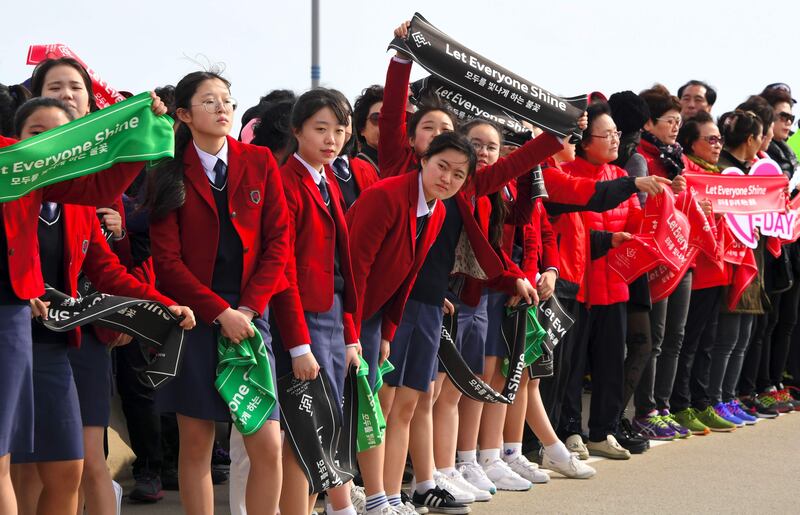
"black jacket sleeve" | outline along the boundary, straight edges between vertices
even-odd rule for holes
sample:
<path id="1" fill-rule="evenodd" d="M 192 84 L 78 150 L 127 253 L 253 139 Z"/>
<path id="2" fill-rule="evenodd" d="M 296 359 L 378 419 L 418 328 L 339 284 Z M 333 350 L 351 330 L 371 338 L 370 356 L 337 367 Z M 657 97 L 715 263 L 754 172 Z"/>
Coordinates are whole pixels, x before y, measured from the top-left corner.
<path id="1" fill-rule="evenodd" d="M 557 203 L 545 202 L 547 213 L 552 216 L 570 212 L 583 211 L 603 212 L 614 208 L 623 202 L 638 191 L 635 184 L 635 177 L 628 176 L 606 181 L 597 181 L 595 189 L 595 193 L 585 205 L 574 205 Z"/>
<path id="2" fill-rule="evenodd" d="M 590 230 L 590 245 L 591 259 L 594 260 L 602 257 L 606 255 L 612 247 L 612 239 L 613 233 L 606 231 L 602 231 Z"/>

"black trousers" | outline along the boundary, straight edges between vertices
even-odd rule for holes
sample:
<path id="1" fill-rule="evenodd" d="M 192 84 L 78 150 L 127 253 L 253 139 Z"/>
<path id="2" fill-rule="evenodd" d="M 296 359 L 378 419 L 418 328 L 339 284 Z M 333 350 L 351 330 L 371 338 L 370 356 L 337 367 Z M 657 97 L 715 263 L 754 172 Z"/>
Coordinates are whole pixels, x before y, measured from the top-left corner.
<path id="1" fill-rule="evenodd" d="M 575 358 L 575 349 L 579 346 L 580 328 L 587 321 L 580 316 L 586 316 L 586 311 L 580 308 L 580 304 L 574 299 L 558 298 L 567 313 L 572 315 L 575 320 L 573 325 L 554 350 L 553 363 L 553 376 L 541 379 L 539 388 L 544 407 L 553 427 L 558 428 L 567 387 Z"/>
<path id="2" fill-rule="evenodd" d="M 769 325 L 769 314 L 762 315 L 756 315 L 749 346 L 744 361 L 738 384 L 739 395 L 744 396 L 750 396 L 755 395 L 758 391 L 756 382 L 763 355 L 765 351 L 764 347 L 770 347 L 764 342 Z M 768 349 L 766 359 L 769 359 Z"/>
<path id="3" fill-rule="evenodd" d="M 764 337 L 761 357 L 756 384 L 758 391 L 763 391 L 772 386 L 778 386 L 782 381 L 783 374 L 786 367 L 793 334 L 798 318 L 798 309 L 800 302 L 800 281 L 795 280 L 793 286 L 789 290 L 771 296 L 771 309 L 768 315 L 767 331 Z"/>
<path id="4" fill-rule="evenodd" d="M 710 404 L 708 389 L 712 350 L 715 340 L 717 321 L 722 293 L 721 287 L 692 290 L 684 338 L 679 357 L 670 403 L 670 408 L 674 411 L 680 411 L 692 407 L 702 410 Z"/>
<path id="5" fill-rule="evenodd" d="M 134 476 L 144 473 L 159 474 L 163 459 L 161 440 L 161 425 L 160 416 L 154 407 L 154 390 L 143 385 L 137 378 L 133 366 L 141 361 L 140 352 L 138 343 L 134 341 L 130 345 L 115 348 L 116 362 L 116 382 L 130 438 L 131 447 L 136 457 L 132 467 Z"/>
<path id="6" fill-rule="evenodd" d="M 626 354 L 624 364 L 624 378 L 622 404 L 623 412 L 643 379 L 645 372 L 650 364 L 653 344 L 651 333 L 650 311 L 643 308 L 632 308 L 629 304 L 627 316 Z"/>
<path id="7" fill-rule="evenodd" d="M 627 328 L 627 313 L 626 302 L 602 306 L 591 306 L 584 318 L 587 322 L 580 327 L 579 346 L 576 348 L 561 417 L 561 434 L 581 434 L 581 403 L 583 375 L 588 363 L 592 376 L 592 391 L 589 422 L 589 440 L 594 441 L 604 441 L 607 435 L 616 432 L 622 406 L 625 347 Z"/>

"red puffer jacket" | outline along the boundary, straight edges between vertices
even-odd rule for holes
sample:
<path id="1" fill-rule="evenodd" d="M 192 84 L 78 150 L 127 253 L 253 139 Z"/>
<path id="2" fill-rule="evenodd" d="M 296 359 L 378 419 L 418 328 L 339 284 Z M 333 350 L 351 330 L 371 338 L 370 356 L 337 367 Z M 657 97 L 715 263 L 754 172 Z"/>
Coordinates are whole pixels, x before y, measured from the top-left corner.
<path id="1" fill-rule="evenodd" d="M 654 175 L 666 178 L 671 178 L 665 167 L 663 165 L 659 156 L 660 152 L 655 145 L 643 139 L 637 148 L 637 152 L 644 157 L 647 164 L 648 175 Z M 688 160 L 684 159 L 684 163 Z"/>
<path id="2" fill-rule="evenodd" d="M 619 275 L 609 269 L 607 265 L 607 258 L 603 256 L 595 260 L 590 260 L 587 267 L 588 291 L 588 304 L 593 305 L 608 305 L 627 301 L 629 297 L 628 286 Z M 633 234 L 639 232 L 642 215 L 638 199 L 635 194 L 615 208 L 601 213 L 587 212 L 582 213 L 583 222 L 587 231 L 629 232 Z M 606 164 L 600 166 L 594 165 L 579 157 L 576 160 L 563 166 L 564 170 L 574 176 L 603 180 L 610 180 L 628 175 L 624 170 L 614 165 Z"/>

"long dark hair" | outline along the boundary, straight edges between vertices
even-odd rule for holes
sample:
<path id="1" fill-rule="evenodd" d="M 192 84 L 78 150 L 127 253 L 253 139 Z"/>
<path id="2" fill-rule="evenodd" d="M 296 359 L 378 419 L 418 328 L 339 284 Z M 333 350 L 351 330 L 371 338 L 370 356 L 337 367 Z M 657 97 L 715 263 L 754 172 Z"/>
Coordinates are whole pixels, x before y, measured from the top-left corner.
<path id="1" fill-rule="evenodd" d="M 146 191 L 146 196 L 143 208 L 149 211 L 152 219 L 157 220 L 164 218 L 167 213 L 182 206 L 185 200 L 184 171 L 183 156 L 188 145 L 192 140 L 192 135 L 189 127 L 178 121 L 178 126 L 175 135 L 175 148 L 174 157 L 163 162 L 148 172 Z M 203 82 L 215 79 L 219 80 L 230 88 L 230 83 L 218 74 L 213 72 L 204 71 L 191 73 L 182 78 L 175 88 L 174 97 L 174 109 L 189 109 L 192 97 Z"/>
<path id="2" fill-rule="evenodd" d="M 22 85 L 17 85 L 7 86 L 0 83 L 0 135 L 10 137 L 14 135 L 14 117 L 16 112 L 21 105 L 31 98 L 30 92 Z"/>
<path id="3" fill-rule="evenodd" d="M 34 69 L 31 80 L 31 92 L 34 97 L 42 96 L 45 78 L 48 72 L 52 69 L 58 66 L 68 66 L 76 70 L 81 76 L 88 94 L 89 100 L 89 111 L 93 112 L 98 110 L 94 94 L 92 81 L 87 71 L 77 60 L 67 57 L 62 57 L 57 59 L 47 59 L 38 64 Z"/>
<path id="4" fill-rule="evenodd" d="M 508 206 L 502 197 L 501 192 L 496 192 L 488 195 L 491 205 L 491 211 L 488 231 L 489 241 L 491 245 L 499 248 L 502 244 L 505 221 L 509 212 Z M 504 141 L 502 130 L 500 126 L 494 122 L 483 118 L 475 118 L 462 125 L 458 131 L 466 137 L 474 127 L 484 125 L 492 128 L 496 131 L 500 145 L 503 145 Z"/>

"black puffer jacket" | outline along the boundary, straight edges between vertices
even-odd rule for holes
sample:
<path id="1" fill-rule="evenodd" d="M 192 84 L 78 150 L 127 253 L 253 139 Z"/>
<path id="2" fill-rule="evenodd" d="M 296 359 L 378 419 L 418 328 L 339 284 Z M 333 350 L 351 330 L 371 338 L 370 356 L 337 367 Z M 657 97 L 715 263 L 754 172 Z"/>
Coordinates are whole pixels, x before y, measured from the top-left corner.
<path id="1" fill-rule="evenodd" d="M 780 166 L 784 174 L 791 179 L 798 166 L 798 159 L 794 152 L 785 141 L 777 141 L 773 139 L 770 144 L 767 150 L 767 153 L 771 159 L 775 160 Z"/>

